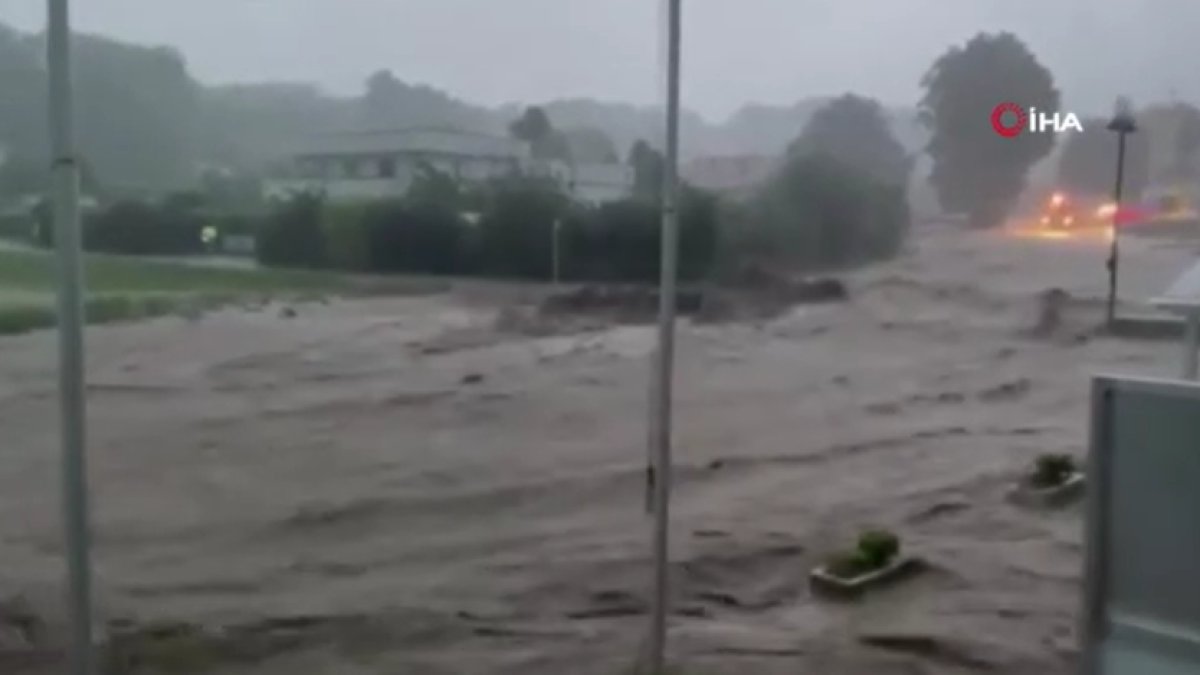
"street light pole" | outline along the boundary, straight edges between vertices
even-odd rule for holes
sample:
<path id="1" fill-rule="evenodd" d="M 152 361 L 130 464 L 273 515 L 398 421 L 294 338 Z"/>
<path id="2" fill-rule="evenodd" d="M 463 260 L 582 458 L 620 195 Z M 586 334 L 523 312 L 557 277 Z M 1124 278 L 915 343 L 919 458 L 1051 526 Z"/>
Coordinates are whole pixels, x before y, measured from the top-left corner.
<path id="1" fill-rule="evenodd" d="M 1127 136 L 1137 130 L 1134 119 L 1127 103 L 1122 101 L 1118 103 L 1116 114 L 1107 128 L 1118 134 L 1118 145 L 1116 175 L 1113 195 L 1114 205 L 1110 234 L 1110 254 L 1107 263 L 1109 278 L 1106 319 L 1110 331 L 1115 327 L 1119 264 L 1119 232 L 1118 223 L 1121 215 L 1124 169 Z"/>
<path id="2" fill-rule="evenodd" d="M 53 213 L 58 265 L 59 388 L 61 415 L 63 518 L 68 575 L 68 608 L 70 615 L 70 674 L 75 675 L 93 675 L 95 667 L 92 645 L 92 616 L 90 542 L 85 454 L 85 415 L 83 320 L 83 281 L 79 208 L 79 169 L 74 143 L 69 0 L 48 0 L 47 54 L 53 182 Z"/>
<path id="3" fill-rule="evenodd" d="M 654 526 L 653 530 L 654 596 L 649 639 L 649 675 L 664 675 L 669 595 L 669 506 L 672 472 L 671 449 L 671 420 L 678 235 L 678 180 L 681 37 L 682 0 L 667 0 L 667 63 L 666 152 L 662 191 L 662 221 L 658 335 L 658 348 L 655 356 L 650 437 L 654 460 L 653 469 L 653 500 Z"/>

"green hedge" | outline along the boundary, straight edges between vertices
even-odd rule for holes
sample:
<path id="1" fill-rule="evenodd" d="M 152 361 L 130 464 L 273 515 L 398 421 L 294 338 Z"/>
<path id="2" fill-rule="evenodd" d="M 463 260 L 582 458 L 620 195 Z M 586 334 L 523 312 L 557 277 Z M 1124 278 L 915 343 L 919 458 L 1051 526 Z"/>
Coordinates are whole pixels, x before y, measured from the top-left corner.
<path id="1" fill-rule="evenodd" d="M 528 179 L 510 179 L 492 187 L 482 199 L 483 209 L 476 222 L 468 220 L 452 199 L 430 199 L 424 190 L 421 197 L 354 203 L 325 203 L 319 196 L 303 195 L 281 205 L 263 226 L 259 242 L 259 261 L 268 265 L 303 267 L 325 266 L 363 272 L 502 277 L 536 280 L 552 279 L 557 240 L 561 275 L 567 280 L 654 281 L 659 276 L 661 218 L 656 204 L 632 199 L 593 207 L 574 204 L 546 182 Z M 715 197 L 688 189 L 681 204 L 680 275 L 685 279 L 705 278 L 712 269 L 717 245 L 717 203 Z"/>
<path id="2" fill-rule="evenodd" d="M 884 184 L 828 156 L 818 155 L 792 158 L 774 178 L 749 202 L 739 209 L 737 227 L 732 229 L 734 256 L 773 260 L 795 267 L 838 267 L 887 258 L 895 254 L 903 243 L 910 226 L 910 213 L 903 189 Z"/>

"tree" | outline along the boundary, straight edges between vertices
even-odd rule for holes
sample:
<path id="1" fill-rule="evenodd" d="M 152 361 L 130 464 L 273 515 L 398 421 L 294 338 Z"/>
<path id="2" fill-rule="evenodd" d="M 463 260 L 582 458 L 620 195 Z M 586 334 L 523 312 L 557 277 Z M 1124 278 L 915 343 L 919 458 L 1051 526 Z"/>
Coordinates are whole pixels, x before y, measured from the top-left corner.
<path id="1" fill-rule="evenodd" d="M 846 265 L 885 258 L 897 252 L 908 230 L 910 218 L 904 187 L 883 184 L 827 154 L 800 154 L 788 158 L 780 171 L 764 186 L 747 206 L 744 223 L 731 232 L 733 248 L 738 254 L 753 259 L 800 267 Z"/>
<path id="2" fill-rule="evenodd" d="M 913 163 L 905 149 L 893 136 L 883 106 L 874 100 L 849 93 L 826 104 L 813 114 L 800 136 L 790 146 L 788 152 L 791 156 L 820 154 L 824 153 L 886 184 L 906 186 Z"/>
<path id="3" fill-rule="evenodd" d="M 454 177 L 444 172 L 439 171 L 427 163 L 420 163 L 404 199 L 411 204 L 416 205 L 437 207 L 456 212 L 464 206 L 464 189 Z"/>
<path id="4" fill-rule="evenodd" d="M 1109 197 L 1114 189 L 1117 155 L 1117 135 L 1106 128 L 1108 120 L 1100 118 L 1082 120 L 1084 132 L 1071 134 L 1067 139 L 1058 162 L 1058 185 L 1074 194 Z M 1139 199 L 1150 181 L 1150 141 L 1145 133 L 1135 133 L 1127 136 L 1127 147 L 1123 180 L 1123 194 L 1130 199 Z"/>
<path id="5" fill-rule="evenodd" d="M 636 198 L 657 203 L 661 198 L 665 169 L 665 157 L 643 140 L 638 140 L 632 147 L 629 154 L 628 164 L 634 171 L 634 194 Z"/>
<path id="6" fill-rule="evenodd" d="M 554 130 L 548 116 L 542 108 L 535 106 L 531 106 L 526 109 L 521 117 L 511 123 L 510 132 L 513 137 L 534 145 L 544 141 L 552 134 Z"/>
<path id="7" fill-rule="evenodd" d="M 535 106 L 528 107 L 521 117 L 511 123 L 509 129 L 511 135 L 530 144 L 532 155 L 538 159 L 570 161 L 571 157 L 569 142 L 566 136 L 554 128 L 548 116 L 542 108 Z"/>
<path id="8" fill-rule="evenodd" d="M 1012 138 L 1002 137 L 992 128 L 990 120 L 996 106 L 1009 101 L 1027 110 L 1057 111 L 1060 101 L 1060 95 L 1049 72 L 1017 37 L 1008 33 L 978 35 L 962 46 L 953 47 L 936 60 L 921 82 L 924 92 L 920 105 L 921 120 L 933 132 L 926 149 L 934 162 L 930 178 L 944 209 L 968 213 L 974 226 L 991 226 L 1003 221 L 1024 188 L 1028 171 L 1054 148 L 1054 135 L 1024 133 Z"/>

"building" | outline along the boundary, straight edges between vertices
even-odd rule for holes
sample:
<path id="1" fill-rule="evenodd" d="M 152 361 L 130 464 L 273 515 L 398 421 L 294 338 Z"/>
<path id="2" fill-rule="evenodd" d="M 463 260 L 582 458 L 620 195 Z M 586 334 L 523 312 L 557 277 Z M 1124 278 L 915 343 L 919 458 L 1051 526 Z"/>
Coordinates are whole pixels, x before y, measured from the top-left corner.
<path id="1" fill-rule="evenodd" d="M 533 174 L 551 177 L 569 194 L 577 201 L 593 205 L 598 205 L 631 197 L 634 188 L 635 176 L 634 170 L 627 165 L 618 163 L 606 164 L 578 164 L 565 162 L 560 160 L 542 161 L 531 160 L 526 165 L 526 170 Z"/>
<path id="2" fill-rule="evenodd" d="M 332 199 L 373 199 L 400 196 L 406 193 L 423 166 L 427 166 L 465 183 L 481 183 L 519 173 L 529 173 L 552 177 L 579 201 L 601 203 L 626 197 L 633 192 L 633 171 L 624 165 L 574 165 L 558 161 L 533 160 L 527 143 L 516 139 L 460 130 L 429 128 L 412 128 L 388 131 L 329 134 L 308 140 L 295 150 L 280 173 L 265 183 L 266 198 L 280 198 L 301 192 L 322 192 Z"/>
<path id="3" fill-rule="evenodd" d="M 698 156 L 681 167 L 681 177 L 691 184 L 710 191 L 734 194 L 746 194 L 766 181 L 780 165 L 780 158 L 761 155 Z"/>
<path id="4" fill-rule="evenodd" d="M 280 175 L 266 182 L 265 191 L 268 198 L 284 197 L 299 192 L 320 191 L 333 199 L 380 198 L 405 194 L 422 166 L 428 166 L 467 182 L 481 182 L 517 172 L 530 159 L 527 144 L 514 139 L 447 129 L 415 128 L 402 130 L 371 132 L 355 132 L 323 135 L 306 141 L 294 152 Z"/>

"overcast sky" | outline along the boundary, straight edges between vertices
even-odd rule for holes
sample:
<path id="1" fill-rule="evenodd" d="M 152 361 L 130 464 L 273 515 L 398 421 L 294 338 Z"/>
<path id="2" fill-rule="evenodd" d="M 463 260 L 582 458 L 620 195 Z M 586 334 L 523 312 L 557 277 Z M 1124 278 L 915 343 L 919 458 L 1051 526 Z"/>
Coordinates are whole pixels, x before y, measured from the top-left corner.
<path id="1" fill-rule="evenodd" d="M 639 103 L 658 101 L 660 0 L 74 0 L 76 29 L 143 43 L 169 44 L 183 52 L 194 75 L 206 82 L 258 81 L 272 79 L 311 81 L 339 93 L 356 93 L 369 72 L 385 66 L 407 81 L 429 83 L 467 100 L 488 104 L 582 96 Z M 1164 99 L 1174 90 L 1183 98 L 1200 99 L 1200 43 L 1193 32 L 1200 18 L 1200 2 L 1191 0 L 703 0 L 686 0 L 684 103 L 717 122 L 748 101 L 785 104 L 807 96 L 858 91 L 898 105 L 915 102 L 919 77 L 938 54 L 981 30 L 1009 29 L 1019 34 L 1054 73 L 1071 107 L 1107 111 L 1117 93 L 1129 93 L 1137 100 Z M 45 0 L 0 0 L 0 20 L 30 31 L 42 28 Z"/>

